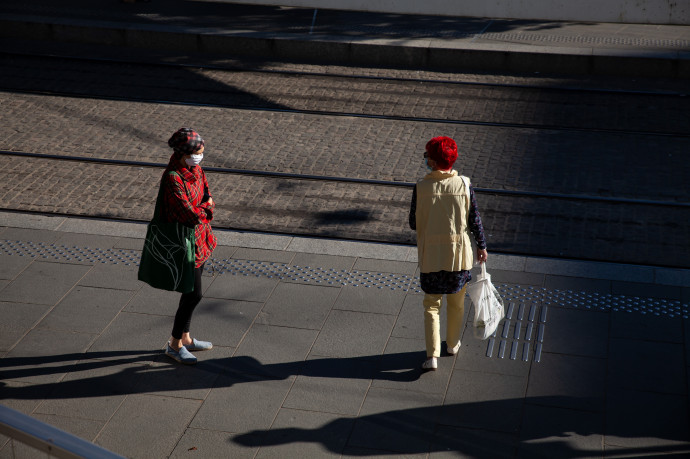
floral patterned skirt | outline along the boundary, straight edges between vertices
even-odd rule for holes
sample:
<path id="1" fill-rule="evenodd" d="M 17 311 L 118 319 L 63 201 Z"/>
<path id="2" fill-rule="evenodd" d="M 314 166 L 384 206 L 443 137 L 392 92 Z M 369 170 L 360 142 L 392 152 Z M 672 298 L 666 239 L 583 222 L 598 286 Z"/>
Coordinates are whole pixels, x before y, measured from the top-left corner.
<path id="1" fill-rule="evenodd" d="M 428 273 L 420 273 L 420 282 L 422 290 L 426 293 L 431 294 L 451 294 L 458 293 L 472 278 L 470 271 L 464 270 L 460 271 L 443 271 Z"/>

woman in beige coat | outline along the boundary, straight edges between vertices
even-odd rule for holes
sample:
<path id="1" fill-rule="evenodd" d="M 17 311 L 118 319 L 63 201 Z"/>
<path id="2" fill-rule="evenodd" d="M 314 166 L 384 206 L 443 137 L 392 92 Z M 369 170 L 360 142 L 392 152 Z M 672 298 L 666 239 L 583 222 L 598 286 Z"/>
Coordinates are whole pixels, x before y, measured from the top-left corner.
<path id="1" fill-rule="evenodd" d="M 448 355 L 455 355 L 459 350 L 464 308 L 465 285 L 471 280 L 470 270 L 474 263 L 470 236 L 471 232 L 477 245 L 477 262 L 485 262 L 488 256 L 481 218 L 476 203 L 475 196 L 468 177 L 461 176 L 453 167 L 458 155 L 456 142 L 448 137 L 435 137 L 428 142 L 424 156 L 430 172 L 416 184 L 413 194 L 409 219 L 410 227 L 417 232 L 418 257 L 421 287 L 425 294 L 423 302 L 427 358 L 421 367 L 426 370 L 436 370 L 441 348 L 439 314 L 443 295 L 447 295 L 448 302 L 446 341 Z"/>

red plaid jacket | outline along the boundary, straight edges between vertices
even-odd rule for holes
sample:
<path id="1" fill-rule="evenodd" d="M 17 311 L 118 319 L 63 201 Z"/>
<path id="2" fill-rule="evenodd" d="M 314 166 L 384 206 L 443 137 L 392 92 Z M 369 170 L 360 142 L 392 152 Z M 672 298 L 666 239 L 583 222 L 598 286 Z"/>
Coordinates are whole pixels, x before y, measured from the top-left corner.
<path id="1" fill-rule="evenodd" d="M 205 174 L 200 166 L 196 166 L 190 169 L 181 166 L 173 154 L 164 173 L 162 181 L 163 190 L 162 211 L 162 218 L 166 221 L 171 222 L 176 221 L 186 226 L 195 228 L 196 244 L 196 267 L 200 267 L 211 255 L 217 244 L 216 238 L 213 234 L 210 223 L 213 218 L 214 205 L 209 204 L 208 200 L 211 196 L 208 190 L 208 184 Z M 177 174 L 170 174 L 171 170 Z"/>

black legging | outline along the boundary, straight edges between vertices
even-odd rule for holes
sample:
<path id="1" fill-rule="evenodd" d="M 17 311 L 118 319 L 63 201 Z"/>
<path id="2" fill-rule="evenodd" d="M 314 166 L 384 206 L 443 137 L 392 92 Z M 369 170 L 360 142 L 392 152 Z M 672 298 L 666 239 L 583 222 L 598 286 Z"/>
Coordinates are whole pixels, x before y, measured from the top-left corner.
<path id="1" fill-rule="evenodd" d="M 191 318 L 194 310 L 202 298 L 202 276 L 204 265 L 203 263 L 201 266 L 195 269 L 195 275 L 194 290 L 188 293 L 182 294 L 176 314 L 172 333 L 172 337 L 176 339 L 181 339 L 183 334 L 190 331 Z"/>

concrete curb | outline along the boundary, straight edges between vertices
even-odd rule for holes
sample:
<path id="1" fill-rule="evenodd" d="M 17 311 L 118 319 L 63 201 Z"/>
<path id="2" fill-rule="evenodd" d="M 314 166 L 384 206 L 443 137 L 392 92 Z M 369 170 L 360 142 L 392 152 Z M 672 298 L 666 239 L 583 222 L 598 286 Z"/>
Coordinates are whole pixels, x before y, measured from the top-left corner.
<path id="1" fill-rule="evenodd" d="M 338 64 L 423 68 L 460 71 L 523 72 L 611 75 L 628 76 L 690 78 L 690 51 L 647 50 L 643 49 L 628 50 L 587 47 L 559 47 L 504 43 L 480 43 L 433 39 L 372 39 L 337 36 L 237 31 L 215 28 L 184 27 L 149 24 L 126 24 L 110 21 L 90 21 L 17 15 L 4 15 L 0 20 L 0 37 L 70 42 L 192 53 L 221 54 L 269 59 L 281 59 Z"/>

